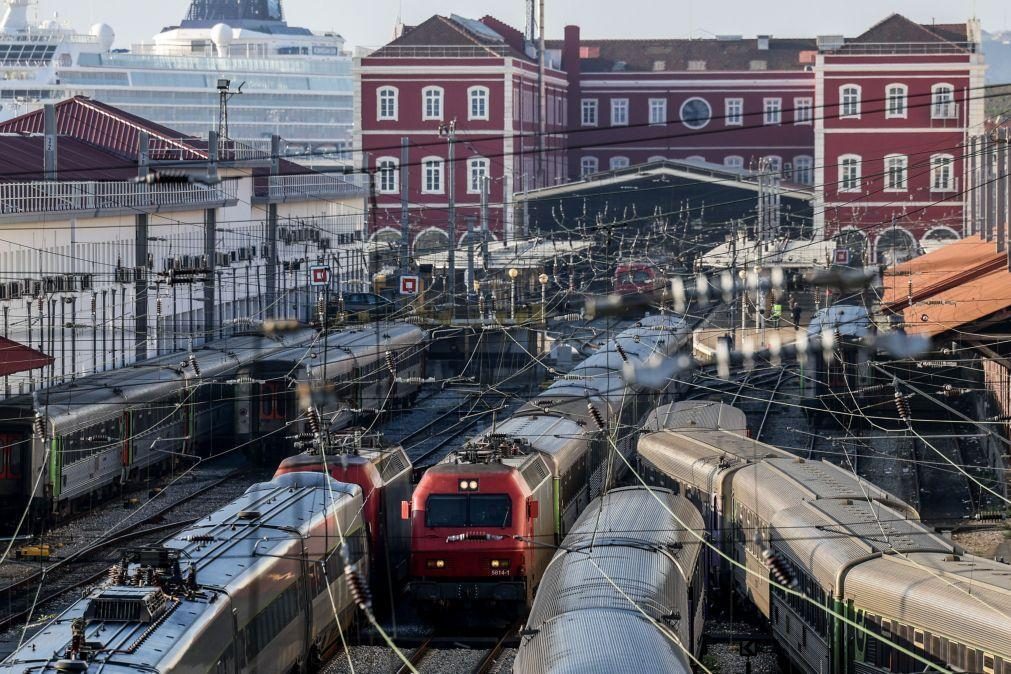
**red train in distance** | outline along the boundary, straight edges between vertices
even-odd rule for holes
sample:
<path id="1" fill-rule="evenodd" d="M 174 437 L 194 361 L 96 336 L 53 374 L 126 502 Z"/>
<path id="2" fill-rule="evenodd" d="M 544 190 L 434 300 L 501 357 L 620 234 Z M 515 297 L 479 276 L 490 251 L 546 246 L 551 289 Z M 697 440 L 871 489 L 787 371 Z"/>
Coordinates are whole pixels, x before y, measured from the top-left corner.
<path id="1" fill-rule="evenodd" d="M 406 576 L 410 542 L 410 523 L 402 518 L 401 503 L 411 499 L 412 464 L 402 446 L 389 443 L 379 432 L 366 432 L 361 429 L 348 429 L 331 435 L 330 447 L 325 454 L 315 449 L 283 459 L 274 476 L 298 472 L 325 472 L 338 481 L 357 485 L 362 488 L 364 501 L 362 515 L 366 527 L 374 568 L 372 578 L 385 578 L 388 569 L 391 580 L 401 580 Z"/>
<path id="2" fill-rule="evenodd" d="M 651 293 L 662 288 L 664 283 L 663 274 L 657 269 L 655 264 L 641 261 L 618 264 L 616 268 L 614 280 L 614 291 L 621 294 Z"/>

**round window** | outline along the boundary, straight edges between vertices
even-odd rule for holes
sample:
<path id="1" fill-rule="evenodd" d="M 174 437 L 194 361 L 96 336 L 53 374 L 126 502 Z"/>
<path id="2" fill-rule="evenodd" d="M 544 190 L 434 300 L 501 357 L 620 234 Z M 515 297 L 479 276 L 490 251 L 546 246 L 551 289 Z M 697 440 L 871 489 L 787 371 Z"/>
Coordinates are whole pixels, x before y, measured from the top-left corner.
<path id="1" fill-rule="evenodd" d="M 712 113 L 711 107 L 707 101 L 701 98 L 690 98 L 683 103 L 680 109 L 680 118 L 682 123 L 687 127 L 693 129 L 700 129 L 706 126 L 710 122 Z"/>

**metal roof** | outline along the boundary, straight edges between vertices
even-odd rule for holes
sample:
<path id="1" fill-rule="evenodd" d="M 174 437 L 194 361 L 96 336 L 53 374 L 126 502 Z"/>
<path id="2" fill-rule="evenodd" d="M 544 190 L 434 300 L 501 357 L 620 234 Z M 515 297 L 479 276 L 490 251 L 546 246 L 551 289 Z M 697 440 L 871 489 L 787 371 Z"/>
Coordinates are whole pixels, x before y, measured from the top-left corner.
<path id="1" fill-rule="evenodd" d="M 643 431 L 675 430 L 684 429 L 702 429 L 723 430 L 747 437 L 748 426 L 746 414 L 738 408 L 716 401 L 694 400 L 676 402 L 658 407 L 650 413 L 643 427 Z"/>
<path id="2" fill-rule="evenodd" d="M 53 357 L 14 341 L 0 337 L 0 377 L 16 373 L 44 367 L 53 363 Z"/>

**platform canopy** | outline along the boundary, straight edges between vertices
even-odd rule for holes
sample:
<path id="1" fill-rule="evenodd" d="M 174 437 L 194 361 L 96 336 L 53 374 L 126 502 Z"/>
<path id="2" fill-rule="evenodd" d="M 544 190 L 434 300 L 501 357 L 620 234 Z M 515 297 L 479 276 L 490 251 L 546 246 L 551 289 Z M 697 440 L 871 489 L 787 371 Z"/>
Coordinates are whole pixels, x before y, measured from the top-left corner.
<path id="1" fill-rule="evenodd" d="M 53 357 L 14 341 L 0 337 L 0 376 L 5 376 L 48 366 L 54 362 Z"/>

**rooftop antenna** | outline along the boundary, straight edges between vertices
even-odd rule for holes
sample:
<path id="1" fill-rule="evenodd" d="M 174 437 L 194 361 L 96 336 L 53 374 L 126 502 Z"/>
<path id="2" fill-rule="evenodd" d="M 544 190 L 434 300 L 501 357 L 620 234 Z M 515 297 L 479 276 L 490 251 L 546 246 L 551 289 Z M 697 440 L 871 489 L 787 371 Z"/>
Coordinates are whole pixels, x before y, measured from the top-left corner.
<path id="1" fill-rule="evenodd" d="M 231 81 L 227 79 L 222 78 L 217 80 L 217 89 L 219 93 L 219 117 L 217 130 L 219 141 L 225 140 L 229 138 L 228 104 L 231 98 L 236 95 L 241 94 L 245 82 L 240 83 L 236 90 L 231 90 Z"/>

